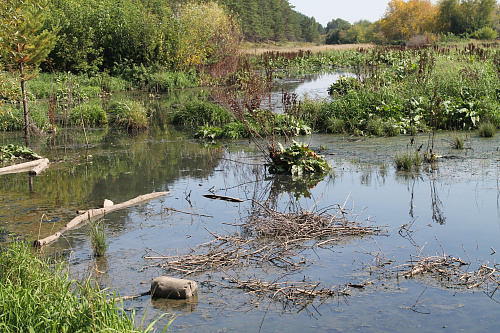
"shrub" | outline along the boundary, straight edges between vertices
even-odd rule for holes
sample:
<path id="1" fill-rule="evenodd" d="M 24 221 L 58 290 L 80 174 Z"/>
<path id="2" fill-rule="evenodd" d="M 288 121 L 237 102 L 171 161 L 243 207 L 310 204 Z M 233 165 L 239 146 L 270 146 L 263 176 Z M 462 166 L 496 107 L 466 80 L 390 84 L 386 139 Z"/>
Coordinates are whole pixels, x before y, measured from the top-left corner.
<path id="1" fill-rule="evenodd" d="M 23 115 L 20 109 L 16 105 L 12 104 L 4 104 L 0 106 L 0 121 L 1 129 L 5 131 L 18 131 L 23 129 L 24 125 L 24 120 Z"/>
<path id="2" fill-rule="evenodd" d="M 471 36 L 480 40 L 493 40 L 497 38 L 497 31 L 494 30 L 490 27 L 484 27 L 476 31 Z"/>

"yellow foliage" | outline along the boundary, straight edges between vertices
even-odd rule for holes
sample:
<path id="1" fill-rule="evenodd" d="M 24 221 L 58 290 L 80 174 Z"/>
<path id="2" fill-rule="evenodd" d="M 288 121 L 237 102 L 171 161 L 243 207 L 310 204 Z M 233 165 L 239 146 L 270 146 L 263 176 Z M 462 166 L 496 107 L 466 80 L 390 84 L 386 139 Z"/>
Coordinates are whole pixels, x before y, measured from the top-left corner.
<path id="1" fill-rule="evenodd" d="M 183 4 L 178 14 L 178 36 L 177 53 L 174 59 L 174 65 L 179 69 L 184 70 L 191 67 L 217 61 L 217 58 L 229 53 L 236 52 L 240 39 L 240 33 L 238 25 L 233 18 L 223 6 L 219 5 L 215 2 L 199 3 L 192 3 Z"/>
<path id="2" fill-rule="evenodd" d="M 430 0 L 411 0 L 407 1 L 399 0 L 390 0 L 384 16 L 381 21 L 381 27 L 384 34 L 389 40 L 396 40 L 400 39 L 407 40 L 414 36 L 428 32 L 432 32 L 435 30 L 436 20 L 438 12 L 438 7 L 432 4 Z"/>

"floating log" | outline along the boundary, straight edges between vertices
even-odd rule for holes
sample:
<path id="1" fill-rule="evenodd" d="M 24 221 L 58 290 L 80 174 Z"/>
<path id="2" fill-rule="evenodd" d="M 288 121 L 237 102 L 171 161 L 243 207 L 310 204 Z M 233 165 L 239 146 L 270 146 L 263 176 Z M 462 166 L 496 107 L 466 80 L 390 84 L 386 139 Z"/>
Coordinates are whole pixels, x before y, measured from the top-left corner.
<path id="1" fill-rule="evenodd" d="M 91 209 L 82 213 L 73 219 L 56 233 L 47 237 L 43 239 L 34 241 L 34 246 L 41 247 L 49 244 L 55 241 L 65 232 L 71 229 L 79 228 L 84 225 L 91 220 L 107 214 L 114 211 L 143 203 L 150 200 L 171 193 L 168 191 L 166 192 L 155 192 L 148 194 L 142 195 L 135 198 L 122 203 L 98 209 Z"/>
<path id="2" fill-rule="evenodd" d="M 0 168 L 0 175 L 9 174 L 13 173 L 28 172 L 35 175 L 43 171 L 47 167 L 50 162 L 47 158 L 42 158 L 44 159 L 40 159 L 28 162 L 18 164 Z"/>

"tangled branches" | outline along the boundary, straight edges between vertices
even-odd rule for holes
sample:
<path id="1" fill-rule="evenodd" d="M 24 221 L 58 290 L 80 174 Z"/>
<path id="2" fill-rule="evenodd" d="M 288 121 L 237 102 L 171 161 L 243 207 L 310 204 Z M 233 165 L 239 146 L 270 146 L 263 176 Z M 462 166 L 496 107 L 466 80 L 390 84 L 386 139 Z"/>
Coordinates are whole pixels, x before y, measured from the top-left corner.
<path id="1" fill-rule="evenodd" d="M 283 213 L 269 208 L 254 200 L 253 210 L 246 223 L 237 225 L 242 230 L 223 235 L 206 230 L 213 238 L 210 242 L 199 245 L 186 254 L 163 255 L 150 249 L 144 259 L 157 261 L 148 267 L 159 267 L 185 276 L 205 272 L 223 272 L 230 277 L 230 284 L 236 284 L 237 288 L 247 289 L 252 294 L 267 295 L 274 299 L 278 299 L 285 304 L 300 306 L 308 299 L 346 295 L 349 286 L 321 287 L 319 282 L 306 281 L 294 282 L 278 280 L 267 282 L 260 279 L 238 279 L 227 271 L 247 273 L 251 269 L 272 267 L 286 272 L 286 275 L 300 272 L 300 269 L 312 263 L 304 252 L 308 249 L 334 242 L 345 236 L 362 236 L 378 234 L 381 230 L 379 227 L 363 226 L 358 222 L 349 220 L 349 213 L 339 206 L 331 207 L 319 212 L 301 210 L 297 212 Z M 328 212 L 336 209 L 334 214 Z"/>

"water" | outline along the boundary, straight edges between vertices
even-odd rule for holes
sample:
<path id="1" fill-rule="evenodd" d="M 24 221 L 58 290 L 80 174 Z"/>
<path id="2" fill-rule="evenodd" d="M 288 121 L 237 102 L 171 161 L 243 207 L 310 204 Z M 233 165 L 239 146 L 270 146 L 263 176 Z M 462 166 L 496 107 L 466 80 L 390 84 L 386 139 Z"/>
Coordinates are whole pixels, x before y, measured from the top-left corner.
<path id="1" fill-rule="evenodd" d="M 452 331 L 482 331 L 499 329 L 497 299 L 493 289 L 471 290 L 455 285 L 433 273 L 409 279 L 397 278 L 387 270 L 406 263 L 412 256 L 446 254 L 471 263 L 464 271 L 475 271 L 483 262 L 493 267 L 499 259 L 500 219 L 500 184 L 499 138 L 484 139 L 471 132 L 464 151 L 451 149 L 448 142 L 455 133 L 437 133 L 434 150 L 443 156 L 436 165 L 424 165 L 418 173 L 396 172 L 392 162 L 395 152 L 406 150 L 411 138 L 407 136 L 388 138 L 352 138 L 339 135 L 314 135 L 297 138 L 325 156 L 332 166 L 332 172 L 314 186 L 265 174 L 261 152 L 247 141 L 223 142 L 218 145 L 205 145 L 165 125 L 136 136 L 129 136 L 107 130 L 90 130 L 90 159 L 86 160 L 83 134 L 75 130 L 57 150 L 49 148 L 51 138 L 43 138 L 38 144 L 41 153 L 53 162 L 47 170 L 32 179 L 26 174 L 5 175 L 0 183 L 0 213 L 3 231 L 0 235 L 13 234 L 31 240 L 52 234 L 75 216 L 76 210 L 100 206 L 105 198 L 120 203 L 142 194 L 158 191 L 170 191 L 169 195 L 144 204 L 115 212 L 105 216 L 110 245 L 106 258 L 97 260 L 91 256 L 86 228 L 69 231 L 49 249 L 67 253 L 75 276 L 94 271 L 101 286 L 111 286 L 122 295 L 132 295 L 148 290 L 151 278 L 168 273 L 154 265 L 163 261 L 144 259 L 148 255 L 186 253 L 213 238 L 209 232 L 225 234 L 239 230 L 233 224 L 242 223 L 252 210 L 251 199 L 273 202 L 279 211 L 328 207 L 335 204 L 345 205 L 361 221 L 382 227 L 384 231 L 380 236 L 342 238 L 328 246 L 304 250 L 301 254 L 312 263 L 294 272 L 284 270 L 272 265 L 250 265 L 224 272 L 220 269 L 188 277 L 200 283 L 198 298 L 188 302 L 156 300 L 151 304 L 147 297 L 124 302 L 125 308 L 136 308 L 139 320 L 145 311 L 148 319 L 166 311 L 177 315 L 171 330 L 181 332 L 211 332 L 226 331 L 249 332 L 292 332 L 315 331 L 340 332 L 384 332 L 388 331 L 429 332 L 445 329 Z M 326 287 L 371 282 L 361 289 L 350 288 L 348 296 L 312 300 L 308 306 L 294 307 L 269 297 L 251 294 L 228 283 L 229 275 L 237 274 L 240 281 L 255 277 L 268 282 L 283 276 L 283 280 L 298 281 L 305 277 Z M 205 198 L 212 190 L 215 194 L 244 199 L 243 204 Z M 393 264 L 377 268 L 376 256 L 394 260 Z M 422 134 L 416 137 L 417 145 L 428 145 L 429 135 Z M 10 141 L 22 140 L 21 133 L 4 138 Z M 322 76 L 315 82 L 323 87 L 328 80 Z M 172 276 L 181 277 L 180 273 L 168 272 Z"/>

